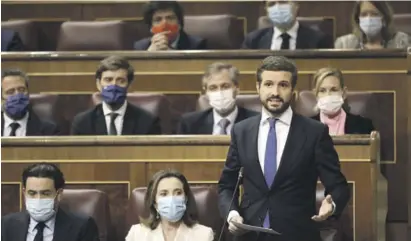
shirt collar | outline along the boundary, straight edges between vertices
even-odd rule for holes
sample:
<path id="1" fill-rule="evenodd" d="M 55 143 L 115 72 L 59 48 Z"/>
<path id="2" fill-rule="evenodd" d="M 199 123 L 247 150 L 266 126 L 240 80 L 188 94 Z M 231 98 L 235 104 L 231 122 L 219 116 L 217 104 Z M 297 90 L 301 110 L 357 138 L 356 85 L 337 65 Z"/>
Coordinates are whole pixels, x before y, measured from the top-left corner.
<path id="1" fill-rule="evenodd" d="M 275 117 L 281 122 L 289 126 L 291 125 L 292 115 L 293 117 L 293 112 L 290 106 L 281 114 L 282 115 Z M 262 109 L 261 115 L 260 126 L 264 125 L 268 123 L 268 119 L 272 117 L 264 107 Z"/>
<path id="2" fill-rule="evenodd" d="M 104 116 L 110 115 L 110 114 L 114 112 L 115 113 L 119 114 L 119 116 L 124 117 L 126 111 L 127 105 L 127 101 L 125 101 L 123 105 L 118 109 L 114 111 L 111 110 L 107 103 L 103 102 L 102 103 L 102 107 Z"/>
<path id="3" fill-rule="evenodd" d="M 55 214 L 52 218 L 45 222 L 45 228 L 47 228 L 51 230 L 54 230 L 55 224 L 56 215 Z M 36 227 L 36 226 L 38 223 L 37 221 L 30 217 L 29 229 L 30 231 L 34 231 Z"/>
<path id="4" fill-rule="evenodd" d="M 22 119 L 18 120 L 14 120 L 9 117 L 5 112 L 3 112 L 4 122 L 4 126 L 5 128 L 11 126 L 9 125 L 13 123 L 17 123 L 21 126 L 19 127 L 25 127 L 27 125 L 29 114 L 28 110 L 26 114 Z"/>
<path id="5" fill-rule="evenodd" d="M 297 34 L 299 27 L 299 23 L 297 19 L 294 25 L 286 32 L 290 35 L 291 39 L 297 39 Z M 280 35 L 284 33 L 278 28 L 274 26 L 274 39 L 281 38 Z"/>
<path id="6" fill-rule="evenodd" d="M 222 117 L 214 108 L 213 111 L 213 115 L 214 125 L 218 125 L 218 124 L 221 120 L 222 119 L 228 119 L 230 122 L 230 124 L 234 124 L 236 117 L 237 119 L 238 112 L 238 108 L 236 105 L 235 108 L 228 116 L 224 117 Z"/>

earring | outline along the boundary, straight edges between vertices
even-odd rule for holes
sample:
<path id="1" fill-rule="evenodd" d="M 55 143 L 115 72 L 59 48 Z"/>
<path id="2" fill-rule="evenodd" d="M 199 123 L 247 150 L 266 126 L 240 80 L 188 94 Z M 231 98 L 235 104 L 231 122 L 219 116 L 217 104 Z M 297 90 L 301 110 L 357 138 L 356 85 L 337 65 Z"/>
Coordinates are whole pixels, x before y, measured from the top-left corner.
<path id="1" fill-rule="evenodd" d="M 159 213 L 157 211 L 156 218 L 156 219 L 160 219 Z"/>

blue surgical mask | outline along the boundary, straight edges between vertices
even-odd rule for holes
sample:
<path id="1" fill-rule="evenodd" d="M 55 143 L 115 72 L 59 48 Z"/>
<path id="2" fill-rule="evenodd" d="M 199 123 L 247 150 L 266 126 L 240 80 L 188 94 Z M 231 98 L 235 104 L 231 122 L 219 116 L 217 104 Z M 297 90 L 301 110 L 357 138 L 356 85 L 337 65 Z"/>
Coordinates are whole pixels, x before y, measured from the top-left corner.
<path id="1" fill-rule="evenodd" d="M 359 24 L 361 29 L 367 36 L 372 38 L 373 37 L 377 36 L 380 33 L 383 26 L 382 17 L 376 16 L 368 16 L 366 17 L 360 17 L 359 20 Z"/>
<path id="2" fill-rule="evenodd" d="M 34 198 L 26 198 L 26 209 L 30 216 L 30 217 L 39 222 L 43 222 L 48 221 L 51 217 L 55 215 L 56 211 L 55 213 L 54 207 L 55 199 L 53 198 L 44 199 Z"/>
<path id="3" fill-rule="evenodd" d="M 160 197 L 157 201 L 157 209 L 160 216 L 166 220 L 170 222 L 178 222 L 183 217 L 186 210 L 186 201 L 184 196 L 169 196 L 165 197 Z"/>
<path id="4" fill-rule="evenodd" d="M 103 88 L 101 94 L 104 102 L 110 105 L 123 104 L 127 96 L 127 88 L 118 86 L 119 85 L 110 85 Z"/>
<path id="5" fill-rule="evenodd" d="M 275 26 L 282 29 L 287 28 L 291 25 L 290 24 L 294 21 L 293 11 L 292 10 L 292 5 L 289 3 L 285 4 L 276 4 L 270 7 L 268 7 L 268 15 L 271 20 Z"/>
<path id="6" fill-rule="evenodd" d="M 23 118 L 26 114 L 28 109 L 29 102 L 29 98 L 28 95 L 21 93 L 7 97 L 5 104 L 5 113 L 13 119 L 19 119 Z"/>

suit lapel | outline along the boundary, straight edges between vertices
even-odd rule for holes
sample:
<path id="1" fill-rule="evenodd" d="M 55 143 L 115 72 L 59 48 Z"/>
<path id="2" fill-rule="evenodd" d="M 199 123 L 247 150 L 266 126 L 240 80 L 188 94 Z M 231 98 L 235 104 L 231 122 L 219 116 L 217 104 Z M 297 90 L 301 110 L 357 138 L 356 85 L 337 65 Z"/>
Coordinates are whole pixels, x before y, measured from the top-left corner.
<path id="1" fill-rule="evenodd" d="M 27 237 L 28 230 L 30 217 L 28 213 L 26 212 L 22 212 L 21 215 L 18 220 L 17 219 L 10 231 L 12 234 L 13 240 L 18 241 L 26 241 Z"/>
<path id="2" fill-rule="evenodd" d="M 42 128 L 41 122 L 37 115 L 32 111 L 29 111 L 29 116 L 27 122 L 26 136 L 41 136 L 41 126 Z"/>
<path id="3" fill-rule="evenodd" d="M 260 187 L 264 186 L 266 190 L 268 190 L 268 186 L 265 180 L 264 174 L 262 169 L 260 163 L 258 155 L 258 136 L 260 124 L 261 117 L 261 113 L 260 115 L 252 118 L 254 118 L 250 125 L 248 126 L 247 133 L 250 133 L 250 140 L 247 138 L 246 137 L 244 141 L 247 143 L 246 145 L 248 156 L 247 154 L 247 159 L 251 160 L 253 162 L 251 166 L 255 170 L 245 170 L 245 172 L 255 172 L 250 174 L 251 177 L 256 180 L 256 185 L 257 183 Z M 250 141 L 251 141 L 252 144 L 250 144 Z"/>
<path id="4" fill-rule="evenodd" d="M 304 37 L 306 36 L 304 27 L 300 24 L 300 25 L 297 32 L 296 47 L 296 49 L 305 49 L 309 48 L 309 44 L 310 38 L 309 38 Z"/>
<path id="5" fill-rule="evenodd" d="M 260 49 L 271 49 L 272 40 L 274 32 L 274 30 L 271 26 L 261 38 L 260 41 Z"/>
<path id="6" fill-rule="evenodd" d="M 177 48 L 178 50 L 191 49 L 191 46 L 190 41 L 187 35 L 184 31 L 181 31 L 180 33 L 180 37 L 177 44 Z"/>
<path id="7" fill-rule="evenodd" d="M 92 124 L 91 122 L 92 127 L 94 124 L 95 128 L 95 134 L 98 135 L 108 135 L 106 123 L 105 117 L 102 108 L 102 104 L 99 104 L 96 108 L 94 119 L 94 121 L 92 118 Z"/>
<path id="8" fill-rule="evenodd" d="M 282 178 L 286 177 L 287 170 L 291 170 L 294 164 L 296 164 L 297 158 L 305 142 L 306 138 L 305 132 L 304 125 L 301 121 L 302 117 L 294 113 L 291 122 L 290 128 L 284 149 L 280 163 L 271 188 L 275 187 L 280 182 Z"/>
<path id="9" fill-rule="evenodd" d="M 206 111 L 206 114 L 204 118 L 203 117 L 203 122 L 202 124 L 200 120 L 199 127 L 198 134 L 211 134 L 213 133 L 213 129 L 214 123 L 213 113 L 212 109 L 210 109 Z"/>
<path id="10" fill-rule="evenodd" d="M 137 119 L 137 117 L 133 115 L 131 108 L 129 103 L 128 102 L 124 117 L 122 131 L 122 135 L 130 135 L 134 134 L 133 131 L 135 127 L 134 125 Z"/>
<path id="11" fill-rule="evenodd" d="M 235 120 L 235 123 L 239 122 L 247 118 L 246 116 L 245 109 L 241 107 L 238 107 L 238 112 L 237 116 Z"/>
<path id="12" fill-rule="evenodd" d="M 68 216 L 62 209 L 58 209 L 56 217 L 54 234 L 53 239 L 53 240 L 64 241 L 71 241 L 73 240 L 71 234 L 70 236 L 70 231 L 72 223 L 70 221 Z"/>

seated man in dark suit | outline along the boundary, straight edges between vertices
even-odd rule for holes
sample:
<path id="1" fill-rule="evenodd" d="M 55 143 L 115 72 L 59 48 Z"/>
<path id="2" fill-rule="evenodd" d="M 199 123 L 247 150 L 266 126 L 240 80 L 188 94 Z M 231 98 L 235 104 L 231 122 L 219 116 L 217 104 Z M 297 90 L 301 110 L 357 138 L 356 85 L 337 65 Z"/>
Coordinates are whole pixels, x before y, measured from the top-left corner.
<path id="1" fill-rule="evenodd" d="M 1 127 L 2 136 L 46 136 L 59 135 L 60 132 L 55 124 L 50 121 L 41 119 L 32 109 L 29 99 L 28 78 L 26 74 L 20 70 L 16 69 L 9 69 L 2 72 L 1 86 L 2 88 L 2 99 L 3 105 L 1 119 L 2 126 Z"/>
<path id="2" fill-rule="evenodd" d="M 237 106 L 235 100 L 239 90 L 239 72 L 237 68 L 229 64 L 221 63 L 212 63 L 207 69 L 203 79 L 203 88 L 209 100 L 209 104 L 213 107 L 208 110 L 188 113 L 183 116 L 177 128 L 177 134 L 202 134 L 225 135 L 229 135 L 234 124 L 257 114 L 259 113 Z"/>
<path id="3" fill-rule="evenodd" d="M 99 241 L 99 235 L 98 228 L 94 220 L 90 217 L 65 211 L 59 208 L 59 202 L 61 201 L 65 180 L 62 172 L 55 165 L 47 163 L 38 163 L 30 166 L 24 170 L 22 176 L 23 192 L 25 199 L 25 211 L 9 214 L 2 217 L 1 224 L 2 231 L 1 236 L 1 241 L 24 241 L 28 240 L 37 241 L 60 241 L 64 240 L 77 241 Z"/>
<path id="4" fill-rule="evenodd" d="M 24 50 L 24 46 L 22 41 L 18 33 L 10 29 L 2 29 L 1 32 L 1 50 L 2 52 L 9 51 L 22 51 Z"/>
<path id="5" fill-rule="evenodd" d="M 147 4 L 144 13 L 144 21 L 149 27 L 153 36 L 150 38 L 146 38 L 135 42 L 134 47 L 137 50 L 159 51 L 170 50 L 197 50 L 206 49 L 206 40 L 198 37 L 187 35 L 184 31 L 184 17 L 183 10 L 179 3 L 175 1 L 152 1 Z"/>
<path id="6" fill-rule="evenodd" d="M 292 50 L 297 49 L 316 49 L 333 48 L 333 42 L 331 38 L 322 32 L 317 31 L 298 22 L 297 17 L 299 6 L 297 2 L 285 1 L 264 1 L 268 16 L 275 27 L 270 27 L 253 31 L 246 36 L 243 44 L 243 48 L 248 49 L 266 49 L 277 50 L 288 49 Z"/>
<path id="7" fill-rule="evenodd" d="M 111 56 L 102 60 L 96 72 L 96 82 L 97 88 L 101 93 L 103 102 L 90 109 L 75 116 L 72 125 L 71 135 L 140 135 L 161 134 L 161 130 L 159 118 L 154 116 L 142 109 L 127 102 L 127 91 L 134 78 L 134 70 L 127 60 L 121 57 L 115 56 Z"/>

